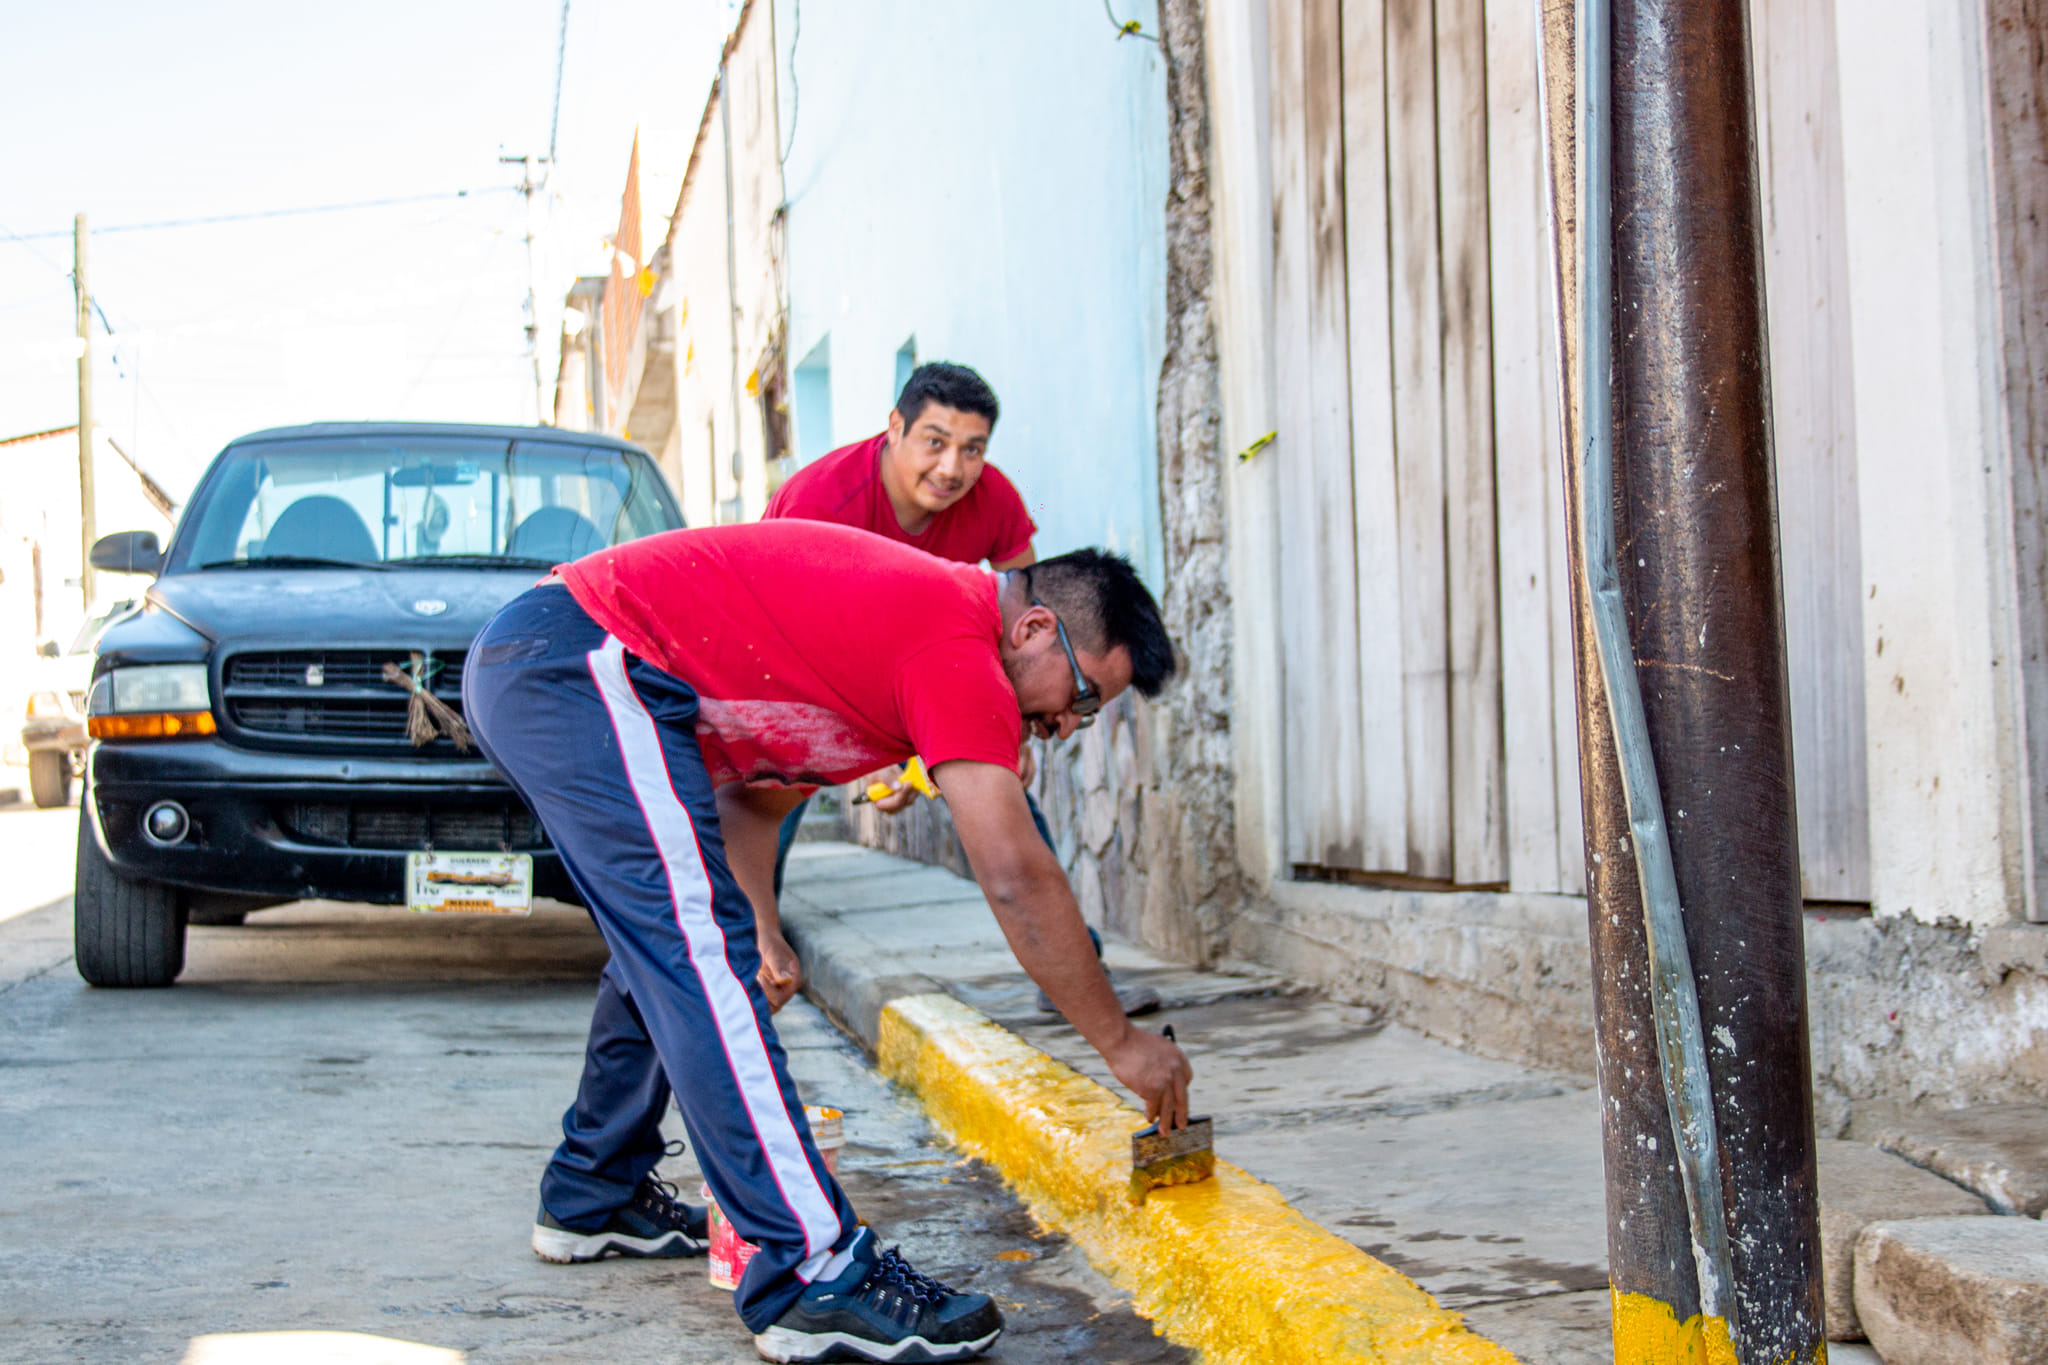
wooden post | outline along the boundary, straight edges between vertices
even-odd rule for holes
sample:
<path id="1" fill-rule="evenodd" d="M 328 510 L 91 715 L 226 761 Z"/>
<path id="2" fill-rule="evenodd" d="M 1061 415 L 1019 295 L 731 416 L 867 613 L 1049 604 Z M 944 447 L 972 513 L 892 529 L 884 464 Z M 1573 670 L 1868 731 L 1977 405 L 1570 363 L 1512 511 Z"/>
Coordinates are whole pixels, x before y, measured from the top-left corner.
<path id="1" fill-rule="evenodd" d="M 74 276 L 77 336 L 80 346 L 78 361 L 78 456 L 81 509 L 81 560 L 79 581 L 84 615 L 91 616 L 94 603 L 94 575 L 89 556 L 97 536 L 93 430 L 91 395 L 92 366 L 91 329 L 92 302 L 87 275 L 87 216 L 79 212 L 74 222 Z"/>
<path id="2" fill-rule="evenodd" d="M 1773 477 L 1760 218 L 1744 0 L 1612 0 L 1611 217 L 1578 203 L 1574 7 L 1545 5 L 1544 61 L 1554 234 L 1560 278 L 1568 452 L 1581 450 L 1579 357 L 1590 328 L 1611 325 L 1614 468 L 1613 506 L 1622 595 L 1703 1032 L 1729 1246 L 1730 1300 L 1706 1312 L 1655 1025 L 1643 893 L 1589 598 L 1584 522 L 1573 520 L 1568 545 L 1573 592 L 1587 868 L 1603 1116 L 1617 1365 L 1809 1362 L 1824 1352 L 1799 872 Z M 1577 317 L 1580 225 L 1611 224 L 1613 280 L 1607 316 Z M 1579 460 L 1567 459 L 1568 505 L 1580 507 Z"/>

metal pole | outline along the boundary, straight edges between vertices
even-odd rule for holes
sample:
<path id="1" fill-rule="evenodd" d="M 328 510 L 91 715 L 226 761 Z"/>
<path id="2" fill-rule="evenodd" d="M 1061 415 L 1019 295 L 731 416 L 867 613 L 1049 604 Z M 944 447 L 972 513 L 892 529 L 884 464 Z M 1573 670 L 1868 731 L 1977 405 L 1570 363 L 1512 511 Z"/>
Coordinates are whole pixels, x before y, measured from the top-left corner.
<path id="1" fill-rule="evenodd" d="M 536 404 L 535 424 L 551 425 L 544 401 L 545 393 L 538 343 L 537 280 L 535 254 L 534 195 L 544 184 L 534 178 L 534 158 L 530 155 L 500 156 L 499 161 L 505 164 L 516 164 L 522 166 L 522 182 L 518 187 L 524 198 L 525 231 L 524 235 L 527 281 L 524 334 L 531 365 Z"/>
<path id="2" fill-rule="evenodd" d="M 740 306 L 737 294 L 736 237 L 732 145 L 729 116 L 728 64 L 722 60 L 717 83 L 723 154 L 726 230 L 726 251 L 730 353 L 730 387 L 733 427 L 731 442 L 734 503 L 738 504 L 741 497 L 741 476 L 739 453 L 742 448 L 742 411 L 738 322 Z M 712 493 L 714 522 L 720 520 L 717 493 L 718 481 L 715 470 Z"/>
<path id="3" fill-rule="evenodd" d="M 74 283 L 76 307 L 76 325 L 80 348 L 78 363 L 78 457 L 81 515 L 81 563 L 79 580 L 84 614 L 90 617 L 94 602 L 94 572 L 90 562 L 90 551 L 96 538 L 96 502 L 91 391 L 92 371 L 91 329 L 92 300 L 88 278 L 88 231 L 86 214 L 78 213 L 74 225 Z"/>
<path id="4" fill-rule="evenodd" d="M 1617 1364 L 1814 1361 L 1823 1350 L 1801 912 L 1777 548 L 1758 195 L 1743 0 L 1579 0 L 1578 7 L 1544 6 L 1544 80 L 1563 339 L 1568 449 L 1586 453 L 1611 440 L 1612 461 L 1567 461 L 1579 713 Z M 1602 559 L 1625 620 L 1624 639 L 1601 648 Z M 1717 1204 L 1725 1209 L 1729 1293 L 1720 1293 L 1712 1236 Z M 1690 984 L 1702 1047 L 1691 1050 L 1674 997 Z M 1658 938 L 1658 903 L 1673 895 L 1681 908 L 1678 942 Z M 1705 1136 L 1716 1156 L 1687 1189 Z M 1688 1107 L 1704 1063 L 1706 1115 Z M 1612 156 L 1606 195 L 1588 164 Z M 1592 49 L 1611 35 L 1611 67 Z M 1648 791 L 1630 761 L 1647 757 Z M 1596 353 L 1611 341 L 1611 369 Z"/>

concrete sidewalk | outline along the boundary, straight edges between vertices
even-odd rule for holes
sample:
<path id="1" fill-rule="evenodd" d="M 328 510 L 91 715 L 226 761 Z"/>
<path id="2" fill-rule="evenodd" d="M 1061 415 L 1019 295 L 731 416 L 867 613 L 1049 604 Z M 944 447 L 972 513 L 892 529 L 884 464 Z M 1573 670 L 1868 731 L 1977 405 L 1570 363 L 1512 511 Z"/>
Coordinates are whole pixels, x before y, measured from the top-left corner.
<path id="1" fill-rule="evenodd" d="M 1114 971 L 1158 988 L 1167 1006 L 1149 1025 L 1171 1022 L 1196 1067 L 1195 1108 L 1216 1117 L 1218 1155 L 1271 1185 L 1303 1216 L 1413 1279 L 1477 1333 L 1534 1365 L 1590 1365 L 1611 1360 L 1598 1106 L 1596 1092 L 1580 1079 L 1470 1056 L 1363 1011 L 1305 993 L 1256 968 L 1198 973 L 1113 942 L 1107 955 Z M 1061 1019 L 1037 1013 L 1034 987 L 1020 974 L 975 884 L 943 871 L 843 843 L 809 843 L 794 849 L 782 913 L 815 999 L 874 1051 L 890 1001 L 942 991 L 1124 1097 L 1093 1052 Z"/>

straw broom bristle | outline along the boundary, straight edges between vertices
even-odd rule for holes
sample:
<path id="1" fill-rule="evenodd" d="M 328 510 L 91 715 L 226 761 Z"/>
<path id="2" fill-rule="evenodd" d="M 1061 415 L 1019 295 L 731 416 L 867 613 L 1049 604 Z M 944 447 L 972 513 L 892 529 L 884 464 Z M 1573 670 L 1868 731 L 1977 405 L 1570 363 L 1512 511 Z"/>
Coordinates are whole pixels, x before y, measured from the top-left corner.
<path id="1" fill-rule="evenodd" d="M 421 680 L 425 663 L 423 653 L 415 651 L 411 656 L 411 669 L 389 662 L 383 664 L 382 673 L 386 681 L 406 688 L 410 694 L 408 712 L 408 737 L 415 747 L 423 747 L 445 733 L 460 753 L 468 754 L 473 746 L 473 739 L 463 718 L 431 692 Z"/>

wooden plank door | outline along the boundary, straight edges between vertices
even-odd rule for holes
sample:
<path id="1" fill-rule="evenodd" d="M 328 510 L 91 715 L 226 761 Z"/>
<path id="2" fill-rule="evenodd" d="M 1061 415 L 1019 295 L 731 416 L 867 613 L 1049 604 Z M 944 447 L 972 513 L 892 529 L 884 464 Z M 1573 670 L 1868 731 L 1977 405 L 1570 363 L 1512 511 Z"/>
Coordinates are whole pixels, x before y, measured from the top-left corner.
<path id="1" fill-rule="evenodd" d="M 1283 527 L 1281 615 L 1284 649 L 1284 754 L 1288 858 L 1294 863 L 1355 868 L 1364 863 L 1356 540 L 1351 454 L 1339 0 L 1280 0 L 1271 9 L 1269 37 L 1272 78 L 1271 134 L 1274 173 L 1276 446 Z"/>
<path id="2" fill-rule="evenodd" d="M 1870 898 L 1860 550 L 1842 153 L 1833 0 L 1752 0 L 1753 79 L 1766 235 L 1766 281 L 1782 574 L 1803 892 L 1808 899 L 1866 901 Z"/>
<path id="3" fill-rule="evenodd" d="M 1525 0 L 1486 0 L 1486 68 L 1495 452 L 1498 519 L 1508 882 L 1514 891 L 1584 893 L 1584 866 L 1566 545 L 1555 293 L 1545 197 L 1544 136 L 1539 80 L 1537 10 Z"/>

